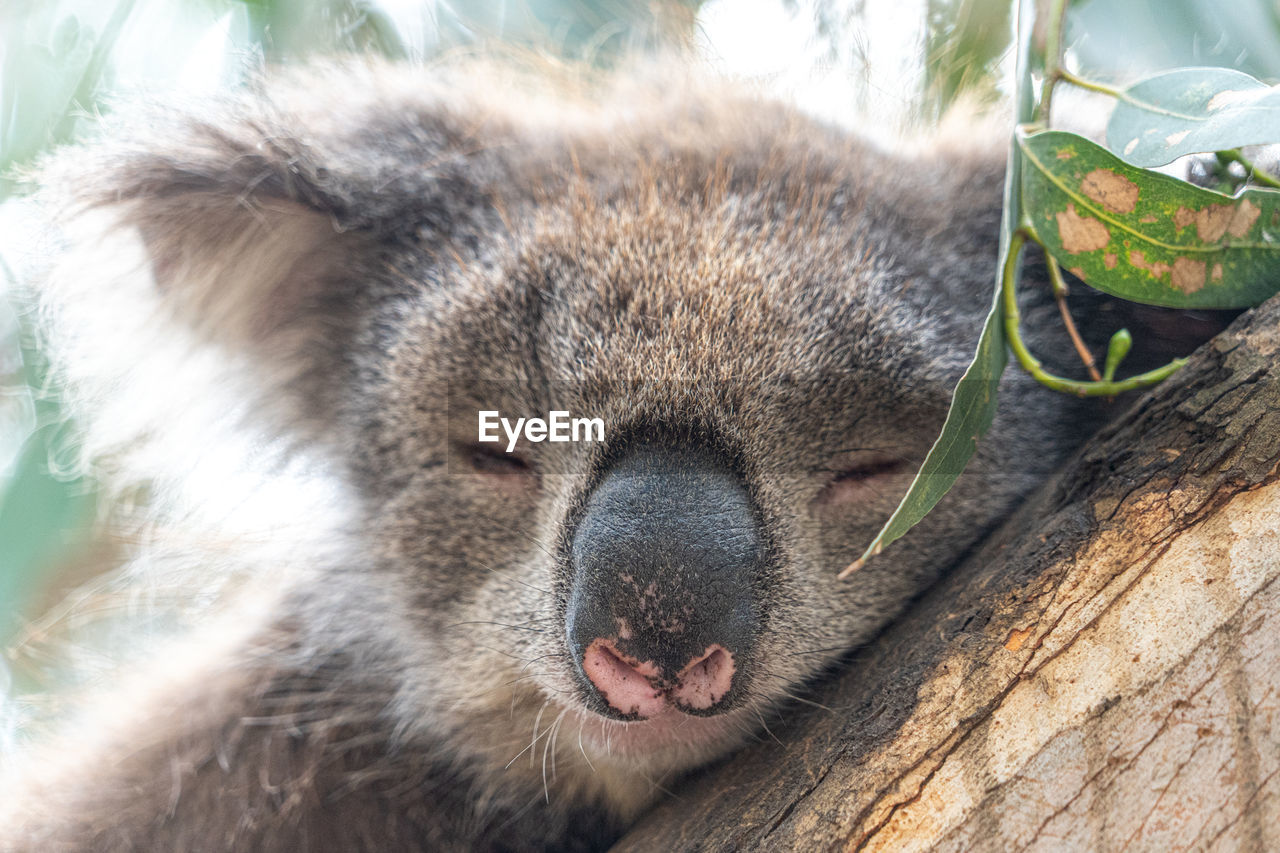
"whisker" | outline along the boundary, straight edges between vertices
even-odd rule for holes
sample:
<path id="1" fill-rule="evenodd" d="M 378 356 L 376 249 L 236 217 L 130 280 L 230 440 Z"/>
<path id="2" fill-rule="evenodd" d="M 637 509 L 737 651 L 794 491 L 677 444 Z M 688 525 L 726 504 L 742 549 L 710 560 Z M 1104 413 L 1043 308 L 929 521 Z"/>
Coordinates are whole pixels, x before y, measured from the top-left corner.
<path id="1" fill-rule="evenodd" d="M 554 563 L 559 562 L 559 557 L 545 546 L 535 537 L 529 537 L 526 541 L 536 547 L 547 557 L 551 559 Z"/>
<path id="2" fill-rule="evenodd" d="M 754 708 L 755 714 L 764 730 L 769 736 L 772 739 L 781 746 L 783 745 L 782 741 L 778 739 L 776 735 L 770 730 L 764 717 L 759 708 Z"/>
<path id="3" fill-rule="evenodd" d="M 832 714 L 836 713 L 834 709 L 798 694 L 787 688 L 784 688 L 779 692 L 789 700 L 795 702 L 817 708 Z M 760 670 L 759 674 L 782 682 L 790 686 L 791 680 L 779 674 L 766 670 Z"/>
<path id="4" fill-rule="evenodd" d="M 547 769 L 548 753 L 551 757 L 551 778 L 555 778 L 555 747 L 560 725 L 568 709 L 564 708 L 550 727 L 550 736 L 545 739 L 542 760 L 542 776 L 544 788 L 544 799 L 549 805 L 549 789 Z"/>
<path id="5" fill-rule="evenodd" d="M 530 680 L 542 677 L 549 677 L 554 675 L 555 673 L 543 671 L 539 672 L 530 673 L 505 682 L 501 686 L 508 687 L 522 681 Z M 567 689 L 547 687 L 557 693 L 564 695 L 572 695 L 572 691 Z"/>
<path id="6" fill-rule="evenodd" d="M 833 708 L 811 700 L 802 697 L 788 691 L 784 691 L 784 695 L 790 700 L 802 704 L 819 709 L 828 713 L 835 714 L 836 712 Z"/>
<path id="7" fill-rule="evenodd" d="M 583 721 L 579 719 L 578 732 L 578 744 L 582 755 L 587 765 L 594 775 L 596 772 L 594 766 L 585 750 L 582 739 L 582 735 L 584 727 Z"/>
<path id="8" fill-rule="evenodd" d="M 474 560 L 474 563 L 489 572 L 505 579 L 511 580 L 529 589 L 550 597 L 551 593 L 546 590 L 529 583 L 521 578 L 515 575 L 514 570 L 509 569 L 505 570 L 499 570 L 479 560 Z"/>
<path id="9" fill-rule="evenodd" d="M 557 656 L 559 652 L 549 652 L 527 660 L 520 670 L 522 673 L 532 665 L 540 661 Z"/>
<path id="10" fill-rule="evenodd" d="M 460 622 L 452 623 L 442 627 L 449 629 L 472 625 L 491 625 L 542 634 L 547 633 L 545 629 L 527 627 L 526 625 L 515 625 L 487 620 L 469 620 Z"/>
<path id="11" fill-rule="evenodd" d="M 482 644 L 477 643 L 475 647 L 501 655 L 523 663 L 527 666 L 531 661 L 523 656 L 501 649 Z"/>
<path id="12" fill-rule="evenodd" d="M 538 729 L 542 715 L 550 701 L 548 699 L 541 707 L 535 717 L 533 728 L 534 734 L 530 744 L 523 749 L 506 764 L 504 769 L 509 769 L 511 765 L 525 753 L 533 749 L 536 743 L 539 738 Z M 531 753 L 531 766 L 533 766 L 533 756 Z"/>
<path id="13" fill-rule="evenodd" d="M 792 657 L 845 651 L 849 647 L 845 645 L 811 649 L 788 653 L 779 657 Z"/>
<path id="14" fill-rule="evenodd" d="M 548 754 L 554 738 L 554 733 L 556 726 L 556 721 L 549 726 L 548 732 L 552 733 L 551 736 L 545 737 L 541 765 L 541 773 L 544 791 L 544 802 L 549 804 L 549 786 L 547 768 L 548 758 Z"/>
<path id="15" fill-rule="evenodd" d="M 680 799 L 670 790 L 662 785 L 655 779 L 642 772 L 636 773 L 654 789 L 669 797 L 676 799 Z"/>

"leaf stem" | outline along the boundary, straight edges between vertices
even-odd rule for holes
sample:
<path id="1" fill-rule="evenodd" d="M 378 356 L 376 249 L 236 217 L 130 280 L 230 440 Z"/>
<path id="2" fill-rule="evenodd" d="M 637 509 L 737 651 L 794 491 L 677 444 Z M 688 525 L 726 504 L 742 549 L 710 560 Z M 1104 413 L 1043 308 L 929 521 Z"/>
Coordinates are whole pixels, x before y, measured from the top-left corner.
<path id="1" fill-rule="evenodd" d="M 1054 390 L 1083 397 L 1109 396 L 1154 385 L 1166 378 L 1185 364 L 1187 359 L 1176 359 L 1161 367 L 1120 381 L 1091 381 L 1087 382 L 1072 380 L 1049 373 L 1028 349 L 1020 334 L 1020 316 L 1016 295 L 1016 283 L 1019 257 L 1028 239 L 1041 244 L 1030 224 L 1024 223 L 1013 235 L 1001 274 L 1001 289 L 1004 312 L 1004 325 L 1008 344 L 1022 368 L 1043 385 Z"/>
<path id="2" fill-rule="evenodd" d="M 1072 343 L 1092 380 L 1097 382 L 1103 379 L 1096 366 L 1094 357 L 1080 335 L 1075 324 L 1066 301 L 1068 289 L 1059 264 L 1052 256 L 1046 254 L 1045 258 L 1053 294 L 1063 321 L 1064 326 Z"/>
<path id="3" fill-rule="evenodd" d="M 1225 163 L 1234 162 L 1239 163 L 1246 171 L 1253 182 L 1275 188 L 1280 188 L 1280 180 L 1259 167 L 1251 160 L 1245 157 L 1239 149 L 1229 149 L 1215 152 L 1219 160 Z"/>
<path id="4" fill-rule="evenodd" d="M 1040 100 L 1035 112 L 1035 120 L 1047 127 L 1050 123 L 1052 98 L 1054 88 L 1059 79 L 1064 79 L 1064 71 L 1061 67 L 1062 53 L 1062 36 L 1068 0 L 1050 0 L 1045 32 L 1044 61 L 1044 81 Z"/>
<path id="5" fill-rule="evenodd" d="M 1083 78 L 1070 72 L 1063 68 L 1058 68 L 1057 73 L 1058 78 L 1076 87 L 1092 91 L 1118 99 L 1129 100 L 1123 91 L 1105 84 Z"/>

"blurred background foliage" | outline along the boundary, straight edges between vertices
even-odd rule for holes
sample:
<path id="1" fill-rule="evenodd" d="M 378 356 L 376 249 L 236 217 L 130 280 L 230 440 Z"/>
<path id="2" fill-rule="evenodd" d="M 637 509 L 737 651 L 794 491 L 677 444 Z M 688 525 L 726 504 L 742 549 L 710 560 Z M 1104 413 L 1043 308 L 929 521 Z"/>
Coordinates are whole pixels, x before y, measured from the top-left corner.
<path id="1" fill-rule="evenodd" d="M 1013 10 L 1009 0 L 474 0 L 7 0 L 0 7 L 0 649 L 13 649 L 39 614 L 104 558 L 92 531 L 100 515 L 93 484 L 73 471 L 65 438 L 71 432 L 11 284 L 38 262 L 22 176 L 45 151 L 76 138 L 93 115 L 110 110 L 112 101 L 139 92 L 206 93 L 239 85 L 262 64 L 294 62 L 337 53 L 370 53 L 420 63 L 451 49 L 502 41 L 552 56 L 606 66 L 627 55 L 675 44 L 697 51 L 715 68 L 758 79 L 826 117 L 898 131 L 935 121 L 962 95 L 993 103 L 1007 88 Z M 1068 65 L 1099 80 L 1120 81 L 1155 70 L 1191 65 L 1230 65 L 1270 82 L 1280 78 L 1280 0 L 1081 0 L 1074 5 L 1068 26 Z M 0 657 L 0 697 L 8 673 Z"/>

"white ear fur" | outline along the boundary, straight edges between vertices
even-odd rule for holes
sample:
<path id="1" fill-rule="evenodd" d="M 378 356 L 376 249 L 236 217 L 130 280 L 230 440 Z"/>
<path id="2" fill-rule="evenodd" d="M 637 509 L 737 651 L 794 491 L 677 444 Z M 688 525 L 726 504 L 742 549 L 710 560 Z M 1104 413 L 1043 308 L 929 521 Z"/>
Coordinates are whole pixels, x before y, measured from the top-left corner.
<path id="1" fill-rule="evenodd" d="M 261 495 L 287 464 L 315 471 L 316 460 L 293 462 L 293 439 L 262 414 L 265 407 L 290 405 L 280 398 L 316 369 L 313 339 L 333 332 L 331 326 L 308 316 L 321 291 L 341 279 L 348 254 L 362 238 L 339 236 L 326 216 L 284 201 L 249 209 L 239 202 L 208 197 L 177 196 L 81 211 L 61 221 L 55 261 L 39 281 L 36 295 L 59 389 L 79 422 L 77 455 L 82 466 L 92 462 L 112 489 L 144 482 L 150 494 L 182 512 L 231 513 L 250 496 Z M 285 477 L 277 479 L 296 505 L 303 497 Z M 321 485 L 314 498 L 329 502 L 331 485 Z M 226 518 L 208 520 L 220 527 Z"/>
<path id="2" fill-rule="evenodd" d="M 107 541 L 117 544 L 76 598 L 97 604 L 80 613 L 78 604 L 34 639 L 38 653 L 63 660 L 76 677 L 101 678 L 103 668 L 150 647 L 148 633 L 203 618 L 242 587 L 260 592 L 334 561 L 348 545 L 342 533 L 357 510 L 322 453 L 312 452 L 261 412 L 274 391 L 309 369 L 306 355 L 285 339 L 300 334 L 273 320 L 263 300 L 283 311 L 320 277 L 308 272 L 344 248 L 324 216 L 283 204 L 259 217 L 244 215 L 238 228 L 192 209 L 158 240 L 147 242 L 137 224 L 139 202 L 79 211 L 58 223 L 55 246 L 32 247 L 46 259 L 43 274 L 32 280 L 55 387 L 76 429 L 61 431 L 55 451 L 64 470 L 74 467 L 97 475 Z M 82 631 L 103 653 L 81 657 L 78 651 Z M 156 262 L 158 250 L 171 261 Z"/>
<path id="3" fill-rule="evenodd" d="M 180 318 L 211 338 L 238 343 L 262 343 L 325 297 L 324 288 L 334 285 L 344 270 L 344 253 L 355 248 L 352 234 L 339 234 L 327 216 L 296 204 L 274 199 L 261 203 L 207 193 L 189 193 L 167 198 L 134 201 L 126 217 L 142 236 L 151 260 L 156 287 Z"/>

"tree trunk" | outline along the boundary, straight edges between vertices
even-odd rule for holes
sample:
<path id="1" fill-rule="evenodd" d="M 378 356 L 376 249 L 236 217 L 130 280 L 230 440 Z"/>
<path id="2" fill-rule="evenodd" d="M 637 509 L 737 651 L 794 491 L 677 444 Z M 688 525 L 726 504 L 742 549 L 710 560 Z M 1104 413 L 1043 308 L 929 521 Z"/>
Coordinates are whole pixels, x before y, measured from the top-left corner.
<path id="1" fill-rule="evenodd" d="M 1169 380 L 1108 429 L 992 539 L 852 661 L 848 671 L 814 697 L 830 710 L 792 710 L 774 735 L 681 787 L 619 843 L 617 850 L 1058 850 L 1280 850 L 1280 529 L 1280 365 L 1280 300 L 1240 318 Z"/>

